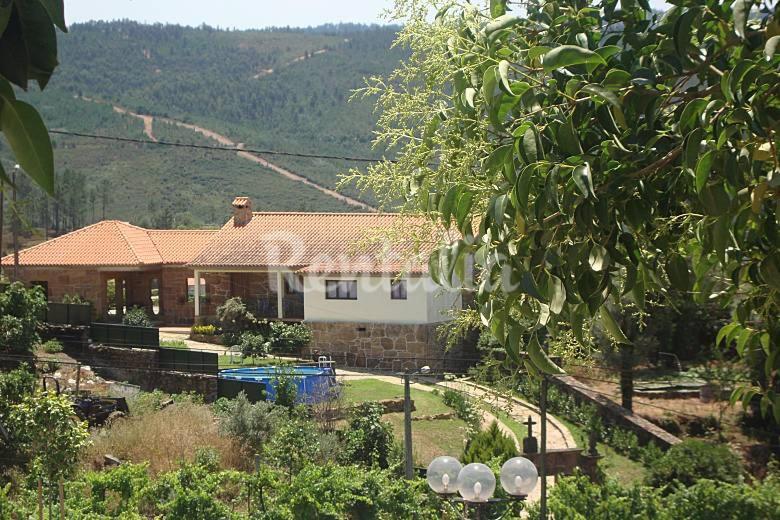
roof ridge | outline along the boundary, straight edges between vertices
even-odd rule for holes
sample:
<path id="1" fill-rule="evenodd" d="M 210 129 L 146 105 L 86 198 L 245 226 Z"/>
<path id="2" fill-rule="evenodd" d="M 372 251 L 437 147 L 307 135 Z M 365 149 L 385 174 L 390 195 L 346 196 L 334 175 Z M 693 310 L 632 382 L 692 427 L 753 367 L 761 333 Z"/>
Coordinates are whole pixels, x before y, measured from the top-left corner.
<path id="1" fill-rule="evenodd" d="M 47 246 L 62 239 L 81 233 L 91 228 L 99 226 L 99 225 L 115 223 L 120 221 L 114 220 L 102 220 L 89 225 L 49 239 L 29 247 L 19 250 L 19 253 L 35 250 L 43 246 Z M 3 259 L 8 258 L 13 256 L 13 253 L 0 257 L 0 263 Z"/>
<path id="2" fill-rule="evenodd" d="M 126 244 L 128 249 L 137 262 L 135 263 L 142 263 L 137 253 L 130 242 L 123 229 L 118 225 L 119 223 L 138 228 L 138 226 L 133 226 L 125 222 L 119 221 L 114 221 L 115 224 L 120 235 Z M 157 250 L 157 247 L 153 240 L 148 236 L 148 232 L 142 228 L 139 228 L 147 232 L 147 237 L 152 243 L 155 249 L 160 254 L 159 250 Z"/>

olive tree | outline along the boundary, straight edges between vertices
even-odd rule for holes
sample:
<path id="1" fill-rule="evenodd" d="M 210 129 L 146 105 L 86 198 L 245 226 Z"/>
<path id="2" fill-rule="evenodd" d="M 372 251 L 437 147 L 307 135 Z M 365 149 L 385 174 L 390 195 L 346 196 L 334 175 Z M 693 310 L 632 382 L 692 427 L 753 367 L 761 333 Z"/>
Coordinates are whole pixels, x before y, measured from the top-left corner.
<path id="1" fill-rule="evenodd" d="M 372 188 L 388 206 L 400 199 L 406 212 L 427 212 L 433 224 L 445 227 L 458 236 L 433 252 L 428 265 L 432 277 L 444 286 L 463 280 L 468 258 L 474 258 L 478 274 L 475 289 L 480 318 L 516 362 L 525 362 L 530 371 L 559 372 L 540 346 L 540 336 L 571 331 L 581 342 L 591 320 L 598 320 L 616 344 L 629 344 L 617 316 L 627 303 L 641 312 L 649 296 L 683 294 L 702 302 L 715 297 L 734 309 L 732 322 L 718 336 L 759 370 L 753 384 L 738 389 L 735 396 L 747 403 L 760 394 L 761 410 L 780 420 L 777 374 L 780 346 L 780 239 L 776 223 L 780 191 L 778 120 L 780 116 L 780 57 L 775 52 L 780 40 L 780 15 L 777 4 L 750 1 L 673 0 L 667 12 L 654 12 L 646 0 L 575 0 L 512 2 L 493 0 L 482 6 L 463 1 L 397 1 L 394 15 L 404 23 L 397 44 L 409 46 L 411 57 L 388 78 L 370 78 L 362 94 L 378 96 L 379 144 L 397 152 L 397 160 L 346 176 L 363 188 Z M 530 356 L 520 359 L 522 343 Z"/>

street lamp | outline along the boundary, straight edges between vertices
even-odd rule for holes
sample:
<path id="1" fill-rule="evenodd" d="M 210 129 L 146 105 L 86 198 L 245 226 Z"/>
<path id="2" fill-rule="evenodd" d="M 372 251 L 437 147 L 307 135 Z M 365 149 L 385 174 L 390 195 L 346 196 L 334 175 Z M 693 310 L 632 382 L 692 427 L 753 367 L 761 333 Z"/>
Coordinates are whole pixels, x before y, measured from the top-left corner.
<path id="1" fill-rule="evenodd" d="M 470 505 L 475 505 L 479 516 L 480 506 L 486 503 L 492 503 L 512 501 L 523 501 L 536 486 L 538 479 L 538 471 L 534 464 L 529 460 L 523 457 L 515 457 L 505 462 L 501 468 L 499 476 L 501 485 L 510 498 L 506 499 L 493 498 L 496 486 L 496 479 L 491 469 L 483 463 L 472 463 L 462 467 L 456 458 L 445 456 L 435 457 L 428 467 L 426 479 L 429 486 L 436 494 L 455 502 L 463 502 L 466 507 Z M 460 495 L 460 499 L 454 497 L 456 489 Z"/>

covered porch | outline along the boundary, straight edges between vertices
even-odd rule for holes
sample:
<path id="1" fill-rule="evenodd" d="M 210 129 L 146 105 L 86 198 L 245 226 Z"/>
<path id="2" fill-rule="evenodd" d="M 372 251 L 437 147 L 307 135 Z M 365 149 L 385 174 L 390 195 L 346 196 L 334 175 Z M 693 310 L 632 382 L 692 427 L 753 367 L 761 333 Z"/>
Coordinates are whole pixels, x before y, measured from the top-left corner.
<path id="1" fill-rule="evenodd" d="M 193 287 L 194 315 L 196 323 L 203 317 L 213 316 L 216 312 L 216 308 L 229 298 L 239 297 L 256 317 L 265 319 L 299 321 L 304 319 L 304 298 L 302 277 L 289 270 L 234 270 L 196 269 L 193 274 Z M 207 280 L 217 275 L 223 282 L 218 289 L 219 294 L 214 294 L 214 287 L 209 287 Z M 200 283 L 194 283 L 195 279 Z"/>

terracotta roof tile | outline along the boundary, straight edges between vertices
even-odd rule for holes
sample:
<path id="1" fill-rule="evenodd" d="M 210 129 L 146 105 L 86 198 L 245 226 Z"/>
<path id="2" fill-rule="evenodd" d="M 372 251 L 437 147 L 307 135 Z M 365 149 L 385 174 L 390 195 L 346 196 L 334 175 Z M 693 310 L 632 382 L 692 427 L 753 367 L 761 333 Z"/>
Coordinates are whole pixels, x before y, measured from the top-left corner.
<path id="1" fill-rule="evenodd" d="M 91 225 L 20 251 L 19 255 L 20 265 L 31 267 L 74 267 L 79 266 L 102 267 L 139 267 L 175 263 L 184 264 L 191 260 L 199 249 L 214 235 L 216 231 L 188 231 L 184 232 L 148 230 L 120 221 L 108 220 Z M 13 266 L 13 254 L 2 258 L 2 265 Z"/>
<path id="2" fill-rule="evenodd" d="M 228 221 L 197 257 L 189 264 L 194 267 L 211 268 L 265 268 L 282 267 L 299 270 L 303 272 L 332 273 L 338 272 L 383 273 L 414 272 L 425 273 L 428 266 L 420 262 L 408 262 L 412 244 L 396 240 L 391 244 L 371 241 L 366 248 L 356 247 L 372 233 L 378 230 L 394 228 L 402 218 L 408 223 L 423 222 L 421 217 L 402 217 L 397 214 L 357 213 L 285 213 L 255 212 L 250 222 L 243 226 L 235 226 L 232 219 Z"/>
<path id="3" fill-rule="evenodd" d="M 148 230 L 148 234 L 162 257 L 163 264 L 185 264 L 194 259 L 216 234 L 219 230 Z"/>

